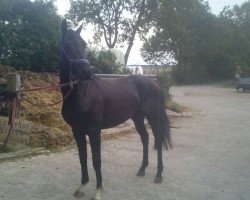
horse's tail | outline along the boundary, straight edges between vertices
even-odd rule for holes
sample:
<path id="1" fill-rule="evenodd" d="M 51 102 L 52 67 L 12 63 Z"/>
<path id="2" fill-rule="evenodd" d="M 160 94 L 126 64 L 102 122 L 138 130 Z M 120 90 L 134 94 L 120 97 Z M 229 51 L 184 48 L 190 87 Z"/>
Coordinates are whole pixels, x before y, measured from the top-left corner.
<path id="1" fill-rule="evenodd" d="M 161 138 L 161 140 L 167 151 L 168 150 L 173 148 L 172 140 L 171 135 L 170 129 L 171 125 L 171 124 L 166 112 L 165 105 L 165 99 L 163 91 L 161 91 L 161 97 L 160 114 L 160 124 L 161 130 L 160 132 L 162 140 Z M 155 149 L 157 149 L 157 145 L 155 143 Z"/>

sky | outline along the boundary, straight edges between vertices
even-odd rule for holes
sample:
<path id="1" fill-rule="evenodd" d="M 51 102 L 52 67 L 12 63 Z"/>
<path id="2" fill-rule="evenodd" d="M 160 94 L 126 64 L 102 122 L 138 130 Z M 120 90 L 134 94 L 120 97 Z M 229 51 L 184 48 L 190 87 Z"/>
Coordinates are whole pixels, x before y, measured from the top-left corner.
<path id="1" fill-rule="evenodd" d="M 231 7 L 234 5 L 242 5 L 243 3 L 249 1 L 247 0 L 207 0 L 211 9 L 211 12 L 216 15 L 218 15 L 226 5 Z M 130 53 L 130 58 L 129 56 L 127 65 L 136 64 L 146 64 L 143 60 L 140 54 L 140 49 L 142 46 L 142 42 L 138 39 L 140 38 L 136 37 L 135 41 Z M 64 15 L 70 7 L 69 1 L 67 0 L 56 0 L 56 5 L 58 9 L 58 12 L 60 15 Z M 88 30 L 86 29 L 82 31 L 82 35 L 83 39 L 87 42 L 92 40 L 91 33 L 91 29 L 90 31 L 88 27 Z M 125 53 L 125 49 L 121 49 L 122 52 Z M 88 36 L 86 39 L 86 35 L 88 35 Z M 87 34 L 85 33 L 88 32 Z"/>
<path id="2" fill-rule="evenodd" d="M 244 3 L 245 2 L 247 2 L 247 0 L 208 0 L 209 4 L 211 8 L 211 12 L 214 14 L 216 14 L 216 15 L 220 13 L 225 6 L 232 6 L 238 4 L 236 5 L 240 5 Z"/>

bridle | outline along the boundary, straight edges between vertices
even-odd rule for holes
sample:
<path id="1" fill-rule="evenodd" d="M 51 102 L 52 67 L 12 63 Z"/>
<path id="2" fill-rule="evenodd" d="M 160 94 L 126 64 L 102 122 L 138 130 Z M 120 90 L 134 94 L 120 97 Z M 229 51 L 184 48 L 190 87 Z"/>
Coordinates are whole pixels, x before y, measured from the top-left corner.
<path id="1" fill-rule="evenodd" d="M 61 60 L 63 60 L 63 54 L 64 54 L 66 58 L 69 63 L 70 67 L 70 73 L 69 77 L 71 75 L 72 71 L 72 65 L 75 64 L 79 64 L 90 65 L 90 64 L 89 60 L 80 58 L 74 59 L 70 58 L 68 54 L 65 50 L 64 47 L 64 43 L 62 42 L 62 38 L 60 42 L 61 52 Z"/>

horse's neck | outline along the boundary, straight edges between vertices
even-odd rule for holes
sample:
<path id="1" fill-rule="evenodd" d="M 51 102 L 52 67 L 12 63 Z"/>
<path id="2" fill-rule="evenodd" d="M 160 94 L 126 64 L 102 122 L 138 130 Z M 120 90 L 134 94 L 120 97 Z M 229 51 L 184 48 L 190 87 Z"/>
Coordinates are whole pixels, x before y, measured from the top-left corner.
<path id="1" fill-rule="evenodd" d="M 69 66 L 65 65 L 67 64 L 61 63 L 60 74 L 60 84 L 65 84 L 69 83 L 69 71 L 66 69 L 69 69 Z M 65 96 L 68 92 L 70 88 L 70 86 L 63 86 L 62 88 L 61 86 L 61 91 L 63 96 Z"/>
<path id="2" fill-rule="evenodd" d="M 61 84 L 65 84 L 65 83 L 69 82 L 70 68 L 70 64 L 65 56 L 63 55 L 61 59 L 60 66 L 60 82 Z"/>

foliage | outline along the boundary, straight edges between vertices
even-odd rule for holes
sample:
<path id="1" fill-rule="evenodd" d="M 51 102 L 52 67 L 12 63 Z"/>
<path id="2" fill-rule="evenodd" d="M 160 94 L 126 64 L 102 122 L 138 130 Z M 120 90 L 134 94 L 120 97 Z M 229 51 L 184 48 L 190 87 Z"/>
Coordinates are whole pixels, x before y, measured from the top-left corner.
<path id="1" fill-rule="evenodd" d="M 238 62 L 244 69 L 249 67 L 249 51 L 250 47 L 249 28 L 249 2 L 242 5 L 242 7 L 234 7 L 233 12 L 227 9 L 218 17 L 211 14 L 208 4 L 200 0 L 168 0 L 170 1 L 158 0 L 159 7 L 157 13 L 154 17 L 155 25 L 154 33 L 150 38 L 145 40 L 142 51 L 143 58 L 149 62 L 157 62 L 164 63 L 175 60 L 178 63 L 174 69 L 173 77 L 176 81 L 181 83 L 200 82 L 226 79 L 234 77 L 234 67 Z"/>
<path id="2" fill-rule="evenodd" d="M 145 42 L 142 53 L 146 60 L 147 61 L 154 59 L 156 57 L 158 62 L 166 62 L 165 58 L 169 55 L 172 55 L 174 59 L 178 61 L 178 63 L 175 69 L 174 78 L 179 82 L 188 82 L 192 80 L 196 77 L 199 77 L 203 70 L 199 70 L 199 74 L 195 75 L 193 69 L 195 65 L 199 65 L 199 58 L 196 58 L 197 54 L 200 50 L 196 49 L 198 43 L 200 47 L 201 38 L 197 34 L 197 29 L 206 28 L 201 24 L 206 24 L 207 26 L 206 18 L 203 17 L 208 9 L 207 5 L 203 5 L 198 1 L 194 0 L 190 0 L 184 1 L 179 0 L 175 1 L 171 0 L 169 1 L 159 1 L 159 10 L 155 18 L 156 24 L 155 33 L 150 39 Z"/>
<path id="3" fill-rule="evenodd" d="M 28 69 L 34 71 L 54 71 L 58 70 L 59 59 L 58 52 L 59 52 L 58 45 L 60 18 L 56 13 L 56 9 L 53 3 L 53 0 L 38 0 L 34 1 L 26 0 L 2 0 L 0 3 L 0 28 L 1 32 L 0 37 L 0 62 L 3 64 L 7 64 L 19 69 Z"/>
<path id="4" fill-rule="evenodd" d="M 157 79 L 159 83 L 160 84 L 164 94 L 166 100 L 169 100 L 170 98 L 170 92 L 169 94 L 170 87 L 172 83 L 171 77 L 170 73 L 166 71 L 164 71 L 160 72 L 157 76 Z"/>
<path id="5" fill-rule="evenodd" d="M 71 0 L 71 8 L 69 12 L 70 18 L 76 22 L 83 21 L 87 23 L 92 23 L 95 27 L 96 32 L 95 33 L 94 38 L 96 42 L 100 42 L 102 36 L 104 36 L 105 41 L 109 49 L 114 48 L 117 43 L 124 43 L 124 42 L 128 44 L 126 53 L 125 54 L 125 63 L 127 63 L 128 56 L 133 45 L 133 43 L 136 33 L 143 33 L 147 32 L 150 26 L 148 26 L 151 21 L 152 13 L 153 8 L 156 6 L 155 1 L 157 0 L 105 0 L 107 1 L 99 0 L 94 1 L 90 0 Z"/>
<path id="6" fill-rule="evenodd" d="M 242 69 L 243 76 L 250 76 L 250 1 L 248 1 L 239 6 L 235 5 L 232 9 L 230 9 L 226 7 L 220 14 L 220 18 L 226 21 L 230 24 L 232 31 L 233 38 L 232 39 L 230 45 L 230 54 L 235 63 L 236 64 L 241 66 L 241 71 Z"/>
<path id="7" fill-rule="evenodd" d="M 9 153 L 14 151 L 14 150 L 11 146 L 7 145 L 3 146 L 5 147 L 0 146 L 0 153 Z"/>
<path id="8" fill-rule="evenodd" d="M 172 100 L 170 93 L 170 88 L 172 84 L 172 82 L 171 73 L 167 71 L 162 71 L 157 75 L 157 79 L 163 91 L 165 98 L 165 107 L 169 110 L 179 113 L 180 113 L 184 112 L 188 110 L 188 108 L 180 105 Z"/>
<path id="9" fill-rule="evenodd" d="M 121 74 L 128 73 L 128 71 L 124 66 L 119 63 L 116 62 L 116 56 L 110 51 L 100 51 L 98 54 L 93 51 L 90 51 L 87 56 L 88 59 L 93 67 L 93 73 L 100 74 Z"/>

